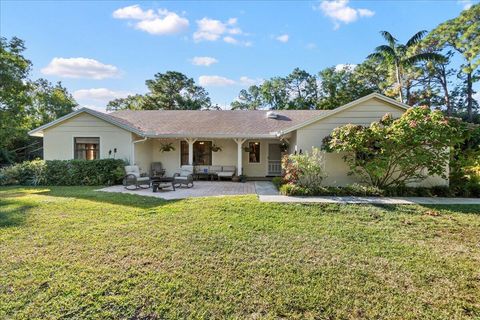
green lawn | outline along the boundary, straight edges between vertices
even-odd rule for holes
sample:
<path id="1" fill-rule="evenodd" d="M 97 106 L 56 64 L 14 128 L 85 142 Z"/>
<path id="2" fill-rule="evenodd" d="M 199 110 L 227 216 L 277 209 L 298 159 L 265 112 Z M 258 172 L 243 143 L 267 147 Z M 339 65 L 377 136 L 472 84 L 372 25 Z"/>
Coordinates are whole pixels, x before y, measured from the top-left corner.
<path id="1" fill-rule="evenodd" d="M 307 205 L 259 203 L 255 196 L 196 199 L 166 202 L 153 198 L 95 192 L 93 187 L 54 187 L 48 188 L 0 188 L 0 319 L 67 318 L 85 319 L 102 318 L 162 319 L 167 318 L 227 318 L 250 319 L 266 318 L 347 319 L 478 319 L 480 315 L 480 206 L 425 207 L 421 206 Z"/>

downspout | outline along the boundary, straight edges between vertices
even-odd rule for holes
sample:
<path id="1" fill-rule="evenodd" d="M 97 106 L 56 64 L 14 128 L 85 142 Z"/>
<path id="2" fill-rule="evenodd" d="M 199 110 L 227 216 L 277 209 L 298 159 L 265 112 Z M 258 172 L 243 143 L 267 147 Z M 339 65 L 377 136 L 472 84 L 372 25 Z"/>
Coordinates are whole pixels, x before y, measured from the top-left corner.
<path id="1" fill-rule="evenodd" d="M 138 140 L 134 140 L 132 143 L 132 161 L 131 165 L 135 165 L 135 144 L 146 141 L 149 138 L 145 137 L 142 139 Z"/>

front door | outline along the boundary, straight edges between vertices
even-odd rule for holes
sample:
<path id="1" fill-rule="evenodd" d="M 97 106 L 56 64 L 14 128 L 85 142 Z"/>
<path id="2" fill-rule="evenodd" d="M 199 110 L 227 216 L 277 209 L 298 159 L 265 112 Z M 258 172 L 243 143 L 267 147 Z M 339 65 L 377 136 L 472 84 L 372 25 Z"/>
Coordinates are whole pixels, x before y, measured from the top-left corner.
<path id="1" fill-rule="evenodd" d="M 276 143 L 274 144 L 269 144 L 268 149 L 268 175 L 271 176 L 280 176 L 281 174 L 281 153 L 280 144 Z"/>

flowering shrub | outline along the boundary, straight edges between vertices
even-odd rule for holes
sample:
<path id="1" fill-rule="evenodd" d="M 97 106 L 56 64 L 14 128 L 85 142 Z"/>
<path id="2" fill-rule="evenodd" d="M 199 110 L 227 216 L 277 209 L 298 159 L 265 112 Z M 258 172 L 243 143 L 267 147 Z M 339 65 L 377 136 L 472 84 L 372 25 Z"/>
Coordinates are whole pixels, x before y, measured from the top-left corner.
<path id="1" fill-rule="evenodd" d="M 303 154 L 291 155 L 285 155 L 282 160 L 282 168 L 284 176 L 284 183 L 295 185 L 301 187 L 313 189 L 320 187 L 322 181 L 325 176 L 324 163 L 324 157 L 321 151 L 316 148 L 312 148 L 312 152 Z"/>
<path id="2" fill-rule="evenodd" d="M 400 118 L 395 120 L 388 113 L 378 122 L 374 122 L 368 127 L 350 124 L 334 129 L 331 135 L 324 140 L 324 149 L 328 152 L 346 152 L 344 158 L 350 169 L 350 173 L 358 176 L 367 184 L 383 189 L 390 187 L 402 186 L 410 182 L 420 181 L 430 175 L 438 175 L 446 179 L 446 170 L 449 160 L 449 147 L 461 142 L 465 128 L 464 124 L 459 120 L 445 117 L 440 111 L 432 111 L 427 107 L 409 108 Z"/>

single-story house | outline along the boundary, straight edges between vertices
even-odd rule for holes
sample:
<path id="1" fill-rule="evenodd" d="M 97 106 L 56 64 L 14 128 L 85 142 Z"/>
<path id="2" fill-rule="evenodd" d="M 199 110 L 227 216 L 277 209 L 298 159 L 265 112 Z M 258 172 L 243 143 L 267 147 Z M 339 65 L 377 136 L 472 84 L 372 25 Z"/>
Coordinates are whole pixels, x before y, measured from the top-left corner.
<path id="1" fill-rule="evenodd" d="M 253 111 L 239 110 L 217 111 L 219 110 L 179 111 L 162 110 L 140 111 L 123 110 L 107 114 L 84 108 L 78 110 L 29 132 L 31 136 L 43 137 L 44 153 L 44 160 L 88 159 L 119 158 L 139 166 L 141 171 L 148 173 L 151 162 L 161 162 L 166 170 L 166 175 L 172 175 L 183 164 L 203 165 L 235 166 L 238 174 L 245 174 L 250 178 L 276 176 L 281 174 L 281 146 L 288 142 L 288 152 L 307 152 L 314 147 L 321 147 L 323 138 L 331 133 L 334 128 L 350 123 L 368 126 L 372 122 L 381 119 L 387 112 L 398 118 L 407 110 L 409 106 L 379 94 L 374 93 L 332 110 L 281 110 L 275 111 L 257 110 Z M 355 177 L 348 175 L 348 169 L 340 154 L 325 154 L 325 168 L 328 176 L 325 181 L 327 185 L 344 185 L 357 182 Z M 449 184 L 439 177 L 430 177 L 420 184 L 427 186 Z M 166 146 L 173 146 L 173 150 L 165 151 Z"/>

